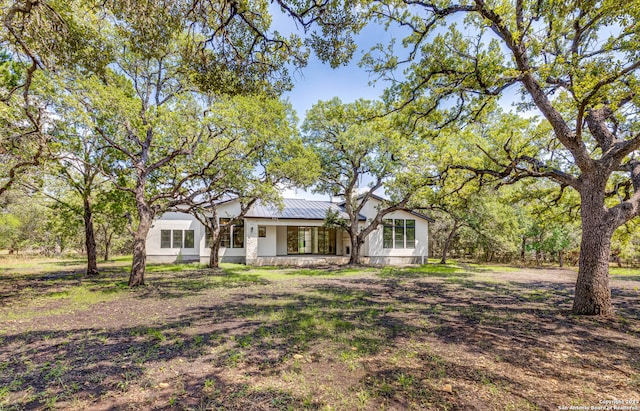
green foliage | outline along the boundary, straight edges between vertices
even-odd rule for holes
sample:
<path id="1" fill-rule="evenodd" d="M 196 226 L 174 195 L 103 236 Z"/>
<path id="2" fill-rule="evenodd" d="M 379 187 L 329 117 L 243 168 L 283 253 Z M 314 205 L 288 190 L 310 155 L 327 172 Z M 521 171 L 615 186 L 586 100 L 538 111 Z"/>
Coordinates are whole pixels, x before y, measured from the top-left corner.
<path id="1" fill-rule="evenodd" d="M 620 264 L 636 266 L 640 263 L 640 232 L 638 229 L 638 221 L 630 221 L 630 222 L 620 227 L 614 234 L 612 241 L 612 255 L 620 258 Z"/>
<path id="2" fill-rule="evenodd" d="M 6 50 L 0 50 L 0 92 L 2 96 L 6 95 L 12 90 L 19 85 L 24 75 L 24 66 L 18 62 L 14 61 Z"/>
<path id="3" fill-rule="evenodd" d="M 2 213 L 0 216 L 0 249 L 13 249 L 18 244 L 18 240 L 20 233 L 21 221 L 16 215 L 7 213 Z"/>
<path id="4" fill-rule="evenodd" d="M 433 183 L 431 177 L 426 171 L 430 167 L 423 162 L 423 148 L 412 130 L 403 127 L 403 116 L 385 113 L 385 107 L 381 102 L 362 100 L 344 104 L 337 98 L 325 102 L 319 101 L 309 110 L 302 126 L 305 142 L 318 156 L 321 170 L 319 178 L 313 187 L 315 192 L 342 197 L 348 220 L 343 221 L 334 213 L 327 213 L 325 225 L 344 228 L 351 238 L 351 263 L 359 263 L 359 246 L 364 243 L 366 236 L 378 227 L 385 215 L 396 210 L 408 208 L 410 198 Z M 367 206 L 375 207 L 369 201 L 371 195 L 379 195 L 383 193 L 388 199 L 375 204 L 377 215 L 362 226 L 359 220 L 360 212 Z M 366 187 L 362 187 L 363 181 L 369 181 Z"/>
<path id="5" fill-rule="evenodd" d="M 219 176 L 217 185 L 230 191 L 235 190 L 248 196 L 256 196 L 262 190 L 273 190 L 278 183 L 293 184 L 300 186 L 308 185 L 316 178 L 318 166 L 313 151 L 304 147 L 297 131 L 297 118 L 290 104 L 261 95 L 253 95 L 217 99 L 209 108 L 210 114 L 205 119 L 205 123 L 211 131 L 210 139 L 206 143 L 199 146 L 196 153 L 191 160 L 198 162 L 197 167 L 210 177 Z M 206 164 L 212 158 L 217 158 L 216 164 Z"/>
<path id="6" fill-rule="evenodd" d="M 488 193 L 484 196 L 473 196 L 467 206 L 466 225 L 462 228 L 461 237 L 462 247 L 469 249 L 479 249 L 483 251 L 483 256 L 487 261 L 491 261 L 494 254 L 511 255 L 516 253 L 520 237 L 519 215 L 512 205 L 500 198 L 495 193 Z"/>
<path id="7" fill-rule="evenodd" d="M 316 179 L 318 166 L 316 157 L 311 149 L 304 146 L 297 132 L 296 117 L 290 105 L 280 100 L 263 95 L 219 97 L 210 104 L 202 121 L 208 133 L 197 144 L 193 153 L 177 162 L 181 176 L 185 176 L 172 204 L 185 206 L 210 231 L 212 247 L 218 247 L 219 230 L 224 229 L 212 215 L 216 216 L 217 201 L 236 197 L 241 202 L 241 209 L 237 215 L 227 217 L 238 218 L 248 211 L 250 205 L 259 200 L 264 204 L 280 205 L 282 188 L 292 185 L 307 186 Z"/>
<path id="8" fill-rule="evenodd" d="M 79 222 L 76 217 L 55 209 L 53 201 L 37 193 L 12 191 L 6 203 L 0 210 L 0 223 L 2 235 L 0 242 L 0 248 L 5 248 L 17 252 L 29 251 L 49 255 L 74 250 L 79 243 L 77 227 Z"/>
<path id="9" fill-rule="evenodd" d="M 348 222 L 344 220 L 341 216 L 339 211 L 335 210 L 328 209 L 326 213 L 325 218 L 323 224 L 324 227 L 333 228 L 339 228 L 344 229 L 348 227 Z"/>
<path id="10" fill-rule="evenodd" d="M 337 97 L 329 101 L 316 103 L 308 112 L 302 127 L 307 145 L 313 148 L 320 160 L 322 175 L 313 189 L 318 192 L 344 196 L 347 190 L 353 190 L 359 179 L 366 176 L 374 180 L 373 185 L 379 185 L 392 179 L 393 175 L 401 169 L 407 143 L 403 135 L 394 129 L 391 118 L 382 116 L 384 108 L 380 102 L 361 100 L 351 103 L 343 104 Z"/>

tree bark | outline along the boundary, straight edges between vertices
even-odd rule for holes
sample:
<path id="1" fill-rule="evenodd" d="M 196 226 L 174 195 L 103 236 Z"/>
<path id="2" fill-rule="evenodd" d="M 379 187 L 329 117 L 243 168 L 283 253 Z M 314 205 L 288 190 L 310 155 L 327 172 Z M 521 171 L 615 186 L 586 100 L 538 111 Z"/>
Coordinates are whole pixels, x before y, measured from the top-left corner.
<path id="1" fill-rule="evenodd" d="M 86 197 L 83 199 L 84 207 L 84 211 L 85 241 L 85 245 L 87 253 L 87 266 L 86 275 L 90 276 L 98 274 L 97 261 L 97 254 L 94 228 L 93 223 L 91 203 L 90 198 Z"/>
<path id="2" fill-rule="evenodd" d="M 210 255 L 208 267 L 211 268 L 218 268 L 219 266 L 219 240 L 217 243 L 213 243 L 210 248 Z"/>
<path id="3" fill-rule="evenodd" d="M 611 316 L 613 312 L 609 279 L 609 259 L 611 248 L 611 239 L 615 226 L 606 220 L 606 210 L 604 206 L 604 190 L 592 189 L 588 186 L 581 194 L 581 208 L 582 234 L 580 250 L 578 279 L 576 283 L 573 313 L 580 315 L 588 315 Z"/>
<path id="4" fill-rule="evenodd" d="M 105 241 L 104 248 L 105 246 L 104 255 L 104 262 L 108 261 L 110 253 L 110 247 L 113 235 L 113 232 L 107 234 L 107 230 L 105 227 Z"/>
<path id="5" fill-rule="evenodd" d="M 559 250 L 558 253 L 559 266 L 561 269 L 564 265 L 564 254 L 563 250 Z"/>
<path id="6" fill-rule="evenodd" d="M 219 254 L 221 239 L 221 231 L 220 222 L 218 218 L 217 208 L 213 201 L 212 203 L 211 210 L 212 215 L 211 218 L 206 218 L 206 216 L 203 216 L 201 222 L 206 222 L 208 227 L 211 232 L 211 238 L 210 255 L 208 267 L 211 268 L 219 268 Z"/>
<path id="7" fill-rule="evenodd" d="M 219 268 L 219 253 L 221 241 L 220 229 L 219 224 L 215 224 L 213 228 L 210 227 L 212 234 L 211 238 L 212 242 L 210 248 L 210 255 L 208 267 L 211 268 Z"/>
<path id="8" fill-rule="evenodd" d="M 354 219 L 348 231 L 350 238 L 351 250 L 350 254 L 349 265 L 361 265 L 360 257 L 360 253 L 361 245 L 365 242 L 360 237 L 358 233 L 358 223 L 357 219 Z"/>
<path id="9" fill-rule="evenodd" d="M 132 267 L 128 285 L 132 287 L 144 285 L 144 277 L 146 265 L 146 239 L 152 224 L 153 216 L 150 209 L 145 206 L 139 206 L 138 208 L 140 221 L 138 228 L 134 233 L 133 256 Z"/>
<path id="10" fill-rule="evenodd" d="M 442 250 L 442 255 L 441 259 L 440 264 L 446 264 L 447 260 L 447 258 L 448 250 L 455 235 L 459 227 L 457 221 L 454 221 L 454 224 L 443 245 Z"/>
<path id="11" fill-rule="evenodd" d="M 357 235 L 352 235 L 351 238 L 351 252 L 349 261 L 349 265 L 360 265 L 360 248 L 361 244 L 359 239 Z"/>

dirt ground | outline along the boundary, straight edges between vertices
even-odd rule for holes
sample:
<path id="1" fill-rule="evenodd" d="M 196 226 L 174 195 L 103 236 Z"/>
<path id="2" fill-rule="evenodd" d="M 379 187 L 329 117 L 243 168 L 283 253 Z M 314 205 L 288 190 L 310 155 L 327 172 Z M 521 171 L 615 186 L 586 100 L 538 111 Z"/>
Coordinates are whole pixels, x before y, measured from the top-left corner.
<path id="1" fill-rule="evenodd" d="M 87 279 L 74 271 L 62 271 L 34 276 L 0 274 L 0 410 L 42 409 L 97 410 L 141 409 L 244 410 L 298 409 L 361 410 L 547 410 L 570 409 L 640 409 L 640 276 L 627 276 L 611 281 L 617 318 L 605 319 L 573 316 L 570 311 L 576 272 L 556 269 L 533 270 L 466 265 L 458 267 L 430 266 L 399 269 L 335 270 L 293 270 L 234 268 L 221 273 L 208 270 L 158 271 L 147 274 L 148 286 L 134 290 L 126 289 L 124 269 L 107 269 L 97 278 Z"/>

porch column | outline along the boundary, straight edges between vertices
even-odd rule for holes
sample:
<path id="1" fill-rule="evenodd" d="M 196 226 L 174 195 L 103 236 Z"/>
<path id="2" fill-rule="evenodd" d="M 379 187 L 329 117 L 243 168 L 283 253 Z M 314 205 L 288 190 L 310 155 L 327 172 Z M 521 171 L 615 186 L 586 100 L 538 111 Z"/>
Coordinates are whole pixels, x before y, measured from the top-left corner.
<path id="1" fill-rule="evenodd" d="M 258 227 L 256 223 L 252 222 L 245 227 L 246 231 L 245 251 L 246 255 L 245 256 L 247 265 L 253 265 L 257 264 L 258 260 Z"/>

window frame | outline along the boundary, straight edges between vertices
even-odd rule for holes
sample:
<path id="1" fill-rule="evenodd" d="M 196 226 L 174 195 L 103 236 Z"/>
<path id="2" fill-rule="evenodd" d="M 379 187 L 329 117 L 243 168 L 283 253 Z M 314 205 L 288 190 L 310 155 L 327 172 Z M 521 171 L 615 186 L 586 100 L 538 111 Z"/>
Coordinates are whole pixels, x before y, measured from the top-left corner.
<path id="1" fill-rule="evenodd" d="M 161 242 L 160 247 L 162 249 L 171 249 L 172 241 L 172 230 L 168 229 L 161 229 L 160 238 Z M 165 239 L 165 236 L 169 236 L 167 237 Z"/>
<path id="2" fill-rule="evenodd" d="M 223 227 L 223 224 L 227 224 L 230 220 L 229 218 L 219 218 L 220 234 L 220 241 L 219 248 L 231 248 L 231 236 L 232 226 L 227 227 Z"/>
<path id="3" fill-rule="evenodd" d="M 405 219 L 394 219 L 394 248 L 401 249 L 405 248 Z"/>
<path id="4" fill-rule="evenodd" d="M 240 222 L 231 226 L 231 230 L 232 238 L 231 244 L 232 248 L 244 248 L 244 221 L 240 219 Z"/>
<path id="5" fill-rule="evenodd" d="M 172 248 L 183 248 L 183 230 L 172 230 Z M 179 234 L 179 240 L 177 241 L 177 234 Z M 178 245 L 177 246 L 175 245 L 178 241 Z"/>
<path id="6" fill-rule="evenodd" d="M 194 249 L 195 247 L 195 230 L 190 230 L 188 229 L 183 231 L 183 248 L 188 249 Z M 187 240 L 188 242 L 188 238 L 190 238 L 190 245 L 188 245 Z"/>
<path id="7" fill-rule="evenodd" d="M 394 230 L 393 219 L 383 219 L 383 249 L 394 249 Z"/>
<path id="8" fill-rule="evenodd" d="M 416 249 L 416 219 L 405 219 L 405 249 Z M 409 222 L 412 222 L 410 227 Z"/>
<path id="9" fill-rule="evenodd" d="M 383 219 L 383 249 L 416 249 L 416 229 L 417 227 L 415 219 Z"/>
<path id="10" fill-rule="evenodd" d="M 239 249 L 244 248 L 244 220 L 240 219 L 238 223 L 231 225 L 225 229 L 221 227 L 233 219 L 229 218 L 220 218 L 219 223 L 221 228 L 220 237 L 220 248 L 234 248 Z"/>

